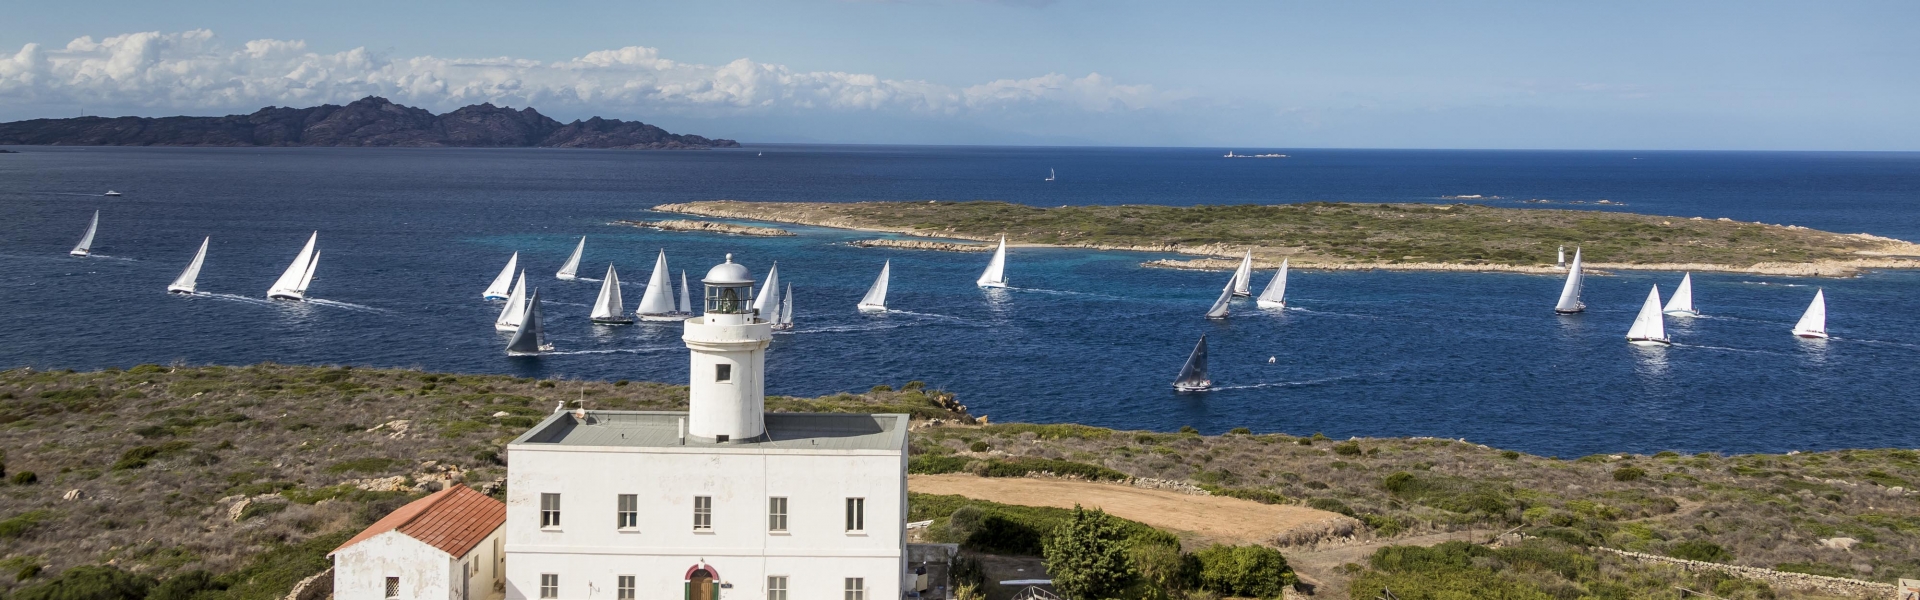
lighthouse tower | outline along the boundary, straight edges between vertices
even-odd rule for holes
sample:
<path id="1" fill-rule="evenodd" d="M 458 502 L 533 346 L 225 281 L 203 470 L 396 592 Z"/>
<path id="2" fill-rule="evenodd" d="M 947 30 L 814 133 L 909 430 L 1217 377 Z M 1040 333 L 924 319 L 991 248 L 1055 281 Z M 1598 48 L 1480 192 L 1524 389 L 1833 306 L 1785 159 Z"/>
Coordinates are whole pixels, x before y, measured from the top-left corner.
<path id="1" fill-rule="evenodd" d="M 705 288 L 703 316 L 685 320 L 683 340 L 691 352 L 688 435 L 721 443 L 753 440 L 766 434 L 764 414 L 764 375 L 765 353 L 772 338 L 772 324 L 758 318 L 752 307 L 754 281 L 746 267 L 733 262 L 729 253 L 725 262 L 712 268 L 702 279 Z"/>

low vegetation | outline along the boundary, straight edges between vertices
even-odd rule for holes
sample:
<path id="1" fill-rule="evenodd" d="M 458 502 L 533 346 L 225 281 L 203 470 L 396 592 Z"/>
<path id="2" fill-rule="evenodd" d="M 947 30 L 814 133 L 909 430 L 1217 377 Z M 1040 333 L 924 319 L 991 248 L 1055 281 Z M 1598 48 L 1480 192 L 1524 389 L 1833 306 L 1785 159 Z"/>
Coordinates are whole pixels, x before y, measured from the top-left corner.
<path id="1" fill-rule="evenodd" d="M 1911 245 L 1885 238 L 1705 218 L 1671 217 L 1600 211 L 1500 208 L 1470 204 L 1359 204 L 1315 202 L 1295 204 L 1173 207 L 1148 205 L 1036 207 L 1002 202 L 904 202 L 804 203 L 708 201 L 661 206 L 660 210 L 712 216 L 911 233 L 929 236 L 992 241 L 1004 233 L 1011 242 L 1114 248 L 1161 249 L 1206 254 L 1235 254 L 1254 246 L 1256 255 L 1277 262 L 1281 256 L 1291 257 L 1296 265 L 1449 263 L 1471 265 L 1537 266 L 1552 263 L 1557 247 L 1584 247 L 1589 261 L 1617 264 L 1691 263 L 1745 267 L 1761 263 L 1802 263 L 1859 258 L 1862 251 L 1912 253 Z"/>

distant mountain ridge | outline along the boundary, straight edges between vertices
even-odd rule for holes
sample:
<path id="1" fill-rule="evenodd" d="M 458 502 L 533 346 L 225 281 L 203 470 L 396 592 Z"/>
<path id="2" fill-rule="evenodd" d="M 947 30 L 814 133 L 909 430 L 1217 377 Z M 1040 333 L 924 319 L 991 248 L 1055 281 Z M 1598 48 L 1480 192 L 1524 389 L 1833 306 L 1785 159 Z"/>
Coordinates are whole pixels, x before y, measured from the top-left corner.
<path id="1" fill-rule="evenodd" d="M 529 108 L 514 110 L 486 103 L 466 106 L 440 115 L 371 95 L 343 106 L 330 104 L 306 108 L 265 107 L 251 114 L 216 117 L 88 117 L 26 120 L 0 124 L 0 145 L 166 146 L 497 147 L 592 148 L 613 149 L 690 149 L 739 147 L 737 141 L 671 133 L 643 122 L 596 118 L 564 124 Z"/>

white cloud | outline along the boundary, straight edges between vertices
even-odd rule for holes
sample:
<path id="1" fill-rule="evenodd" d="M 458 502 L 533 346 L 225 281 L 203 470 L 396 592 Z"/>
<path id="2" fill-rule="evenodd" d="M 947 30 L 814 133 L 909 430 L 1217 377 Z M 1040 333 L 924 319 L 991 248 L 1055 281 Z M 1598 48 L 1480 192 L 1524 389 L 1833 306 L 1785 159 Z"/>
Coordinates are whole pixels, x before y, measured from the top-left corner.
<path id="1" fill-rule="evenodd" d="M 661 57 L 658 49 L 636 46 L 592 52 L 569 60 L 546 62 L 509 57 L 454 59 L 425 56 L 397 58 L 380 56 L 361 48 L 331 53 L 313 52 L 304 41 L 260 39 L 230 49 L 206 29 L 175 33 L 139 32 L 104 38 L 81 37 L 56 50 L 32 42 L 10 57 L 0 57 L 0 101 L 34 105 L 111 106 L 166 111 L 247 111 L 263 105 L 301 106 L 347 102 L 370 94 L 439 111 L 477 102 L 559 109 L 665 112 L 710 117 L 790 111 L 873 111 L 943 115 L 1037 107 L 1093 113 L 1121 112 L 1166 106 L 1182 97 L 1145 85 L 1124 85 L 1098 73 L 1076 78 L 1058 74 L 994 81 L 960 88 L 918 80 L 893 80 L 867 74 L 826 71 L 797 72 L 782 65 L 741 59 L 717 66 L 684 63 Z"/>

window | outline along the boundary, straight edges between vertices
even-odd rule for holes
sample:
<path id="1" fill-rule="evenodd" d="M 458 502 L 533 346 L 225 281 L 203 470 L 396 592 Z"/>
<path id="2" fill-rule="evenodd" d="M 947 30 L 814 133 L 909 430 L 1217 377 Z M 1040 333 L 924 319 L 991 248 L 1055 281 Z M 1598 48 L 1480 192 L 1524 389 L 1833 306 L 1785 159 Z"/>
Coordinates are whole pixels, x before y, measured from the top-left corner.
<path id="1" fill-rule="evenodd" d="M 618 498 L 617 517 L 617 527 L 623 529 L 629 529 L 637 527 L 637 495 L 631 494 L 619 494 Z"/>
<path id="2" fill-rule="evenodd" d="M 541 493 L 541 527 L 559 527 L 561 523 L 560 518 L 560 494 L 554 493 Z"/>
<path id="3" fill-rule="evenodd" d="M 771 532 L 787 532 L 788 499 L 784 497 L 771 497 L 769 501 L 769 518 L 768 527 Z"/>
<path id="4" fill-rule="evenodd" d="M 385 577 L 384 598 L 394 599 L 399 598 L 400 582 L 399 577 Z"/>
<path id="5" fill-rule="evenodd" d="M 617 581 L 616 600 L 634 600 L 635 597 L 634 586 L 635 577 L 631 575 L 622 575 L 617 577 Z"/>
<path id="6" fill-rule="evenodd" d="M 864 531 L 864 498 L 848 498 L 846 501 L 846 531 L 851 532 L 860 532 Z"/>
<path id="7" fill-rule="evenodd" d="M 864 578 L 845 578 L 845 587 L 844 600 L 865 600 L 864 591 Z"/>
<path id="8" fill-rule="evenodd" d="M 767 587 L 767 600 L 787 600 L 788 576 L 769 576 Z"/>
<path id="9" fill-rule="evenodd" d="M 716 367 L 716 382 L 731 382 L 731 364 L 718 364 Z"/>
<path id="10" fill-rule="evenodd" d="M 708 496 L 695 496 L 694 501 L 694 516 L 693 528 L 697 531 L 710 531 L 712 527 L 712 499 Z"/>
<path id="11" fill-rule="evenodd" d="M 558 598 L 559 578 L 557 574 L 546 573 L 540 575 L 540 582 L 539 597 L 543 599 L 553 599 Z"/>

